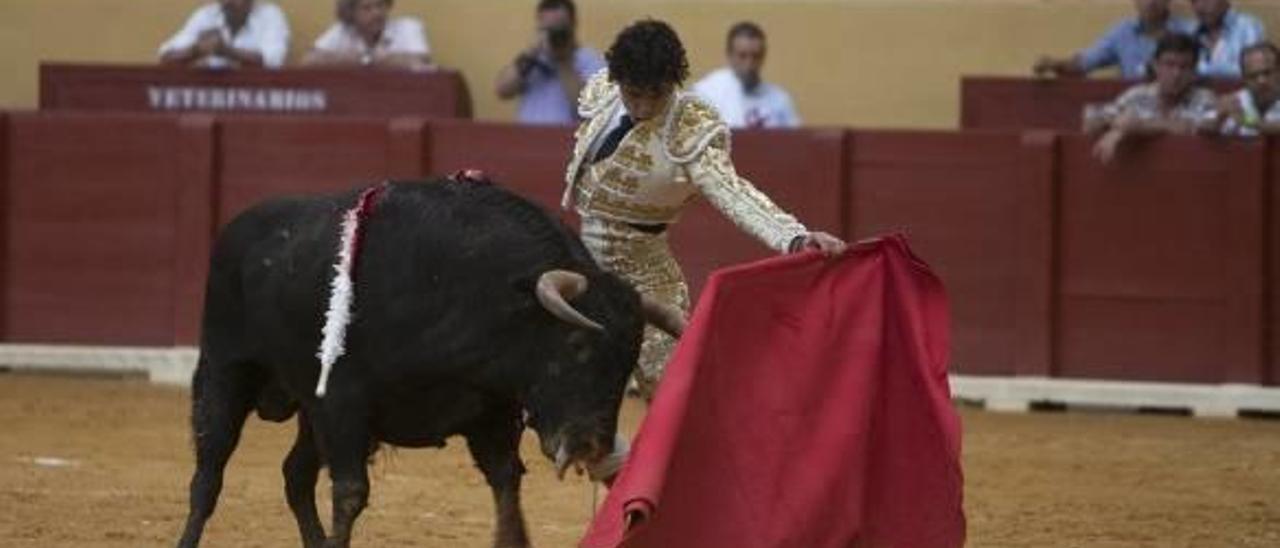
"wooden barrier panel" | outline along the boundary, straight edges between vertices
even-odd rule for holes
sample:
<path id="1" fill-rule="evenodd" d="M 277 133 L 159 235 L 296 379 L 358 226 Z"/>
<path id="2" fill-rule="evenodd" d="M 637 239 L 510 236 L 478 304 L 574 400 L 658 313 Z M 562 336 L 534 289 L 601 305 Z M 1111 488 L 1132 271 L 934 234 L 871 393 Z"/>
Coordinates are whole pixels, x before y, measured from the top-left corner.
<path id="1" fill-rule="evenodd" d="M 422 163 L 416 157 L 405 158 L 406 151 L 420 145 L 422 132 L 402 127 L 409 122 L 374 118 L 315 118 L 249 117 L 220 117 L 217 151 L 219 173 L 216 224 L 221 226 L 247 207 L 269 197 L 294 194 L 312 194 L 349 189 L 412 173 Z M 408 139 L 408 143 L 393 144 L 400 139 Z"/>
<path id="2" fill-rule="evenodd" d="M 8 226 L 10 217 L 9 206 L 12 202 L 8 193 L 9 161 L 10 154 L 8 148 L 10 128 L 9 121 L 9 113 L 0 110 L 0 341 L 6 340 L 8 315 L 8 302 L 9 286 L 7 282 L 9 268 L 13 264 L 9 254 L 9 247 Z"/>
<path id="3" fill-rule="evenodd" d="M 40 109 L 155 112 L 207 112 L 253 114 L 451 117 L 471 118 L 471 102 L 467 86 L 460 73 L 450 70 L 428 72 L 334 68 L 314 68 L 207 70 L 150 65 L 99 65 L 44 63 L 40 66 Z"/>
<path id="4" fill-rule="evenodd" d="M 571 128 L 521 125 L 500 123 L 435 120 L 430 124 L 426 157 L 432 175 L 447 176 L 461 169 L 477 169 L 483 171 L 496 182 L 521 194 L 553 212 L 560 212 L 560 201 L 564 187 L 564 175 L 573 142 Z M 561 214 L 567 221 L 570 216 Z"/>
<path id="5" fill-rule="evenodd" d="M 1000 77 L 966 76 L 961 79 L 961 113 L 960 128 L 967 130 L 1008 130 L 1045 129 L 1076 133 L 1082 126 L 1083 109 L 1086 104 L 1109 102 L 1137 82 L 1113 79 L 1093 79 L 1077 78 L 1045 79 L 1025 77 Z M 1239 81 L 1219 80 L 1209 83 L 1219 93 L 1240 88 Z"/>
<path id="6" fill-rule="evenodd" d="M 178 128 L 173 117 L 144 115 L 61 115 L 14 113 L 10 119 L 7 243 L 4 316 L 9 318 L 4 340 L 15 342 L 101 343 L 135 345 L 172 345 L 173 319 L 176 179 L 179 175 Z"/>
<path id="7" fill-rule="evenodd" d="M 1014 133 L 961 133 L 947 132 L 853 131 L 848 147 L 847 234 L 856 239 L 891 232 L 905 232 L 914 249 L 932 266 L 944 282 L 950 296 L 953 322 L 952 345 L 953 371 L 969 374 L 1046 374 L 1050 364 L 1048 354 L 1050 260 L 1047 246 L 1052 228 L 1052 137 L 1026 138 Z"/>
<path id="8" fill-rule="evenodd" d="M 1264 242 L 1266 211 L 1263 146 L 1259 143 L 1187 138 L 1152 139 L 1126 148 L 1113 166 L 1102 165 L 1090 155 L 1092 143 L 1082 136 L 1065 138 L 1061 161 L 1061 218 L 1059 267 L 1056 375 L 1066 377 L 1162 381 L 1259 383 L 1263 380 Z"/>
<path id="9" fill-rule="evenodd" d="M 823 230 L 839 236 L 843 231 L 841 193 L 843 189 L 845 131 L 832 130 L 800 130 L 734 131 L 731 152 L 739 174 L 750 181 L 784 209 L 796 216 L 812 230 Z M 684 271 L 695 300 L 709 274 L 716 269 L 772 256 L 776 253 L 729 221 L 705 199 L 698 198 L 671 230 L 671 245 Z"/>
<path id="10" fill-rule="evenodd" d="M 1268 318 L 1267 325 L 1270 335 L 1267 341 L 1267 354 L 1269 369 L 1265 384 L 1280 386 L 1280 252 L 1277 248 L 1280 244 L 1280 141 L 1272 137 L 1267 144 L 1268 174 L 1269 178 L 1266 190 L 1270 198 L 1267 235 L 1264 248 L 1268 269 L 1267 287 L 1270 298 L 1268 305 Z"/>

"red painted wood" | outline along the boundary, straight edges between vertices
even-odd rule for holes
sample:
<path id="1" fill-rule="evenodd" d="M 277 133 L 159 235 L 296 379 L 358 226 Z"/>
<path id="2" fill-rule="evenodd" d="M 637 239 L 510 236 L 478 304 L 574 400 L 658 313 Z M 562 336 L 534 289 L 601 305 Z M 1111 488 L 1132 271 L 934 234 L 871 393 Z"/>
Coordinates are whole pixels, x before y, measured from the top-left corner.
<path id="1" fill-rule="evenodd" d="M 178 121 L 178 173 L 177 188 L 174 281 L 174 344 L 193 345 L 199 343 L 204 292 L 215 227 L 217 174 L 215 162 L 216 146 L 216 122 L 212 116 L 195 114 L 182 116 Z"/>
<path id="2" fill-rule="evenodd" d="M 1082 126 L 1083 109 L 1086 104 L 1109 102 L 1135 83 L 1116 79 L 1086 79 L 1078 78 L 1046 79 L 1019 77 L 966 76 L 961 79 L 961 113 L 960 128 L 966 129 L 1001 130 L 1047 129 L 1071 132 L 1079 131 Z M 1238 81 L 1213 81 L 1210 86 L 1221 92 L 1240 87 Z"/>
<path id="3" fill-rule="evenodd" d="M 7 341 L 8 307 L 10 288 L 8 282 L 8 272 L 13 262 L 9 254 L 9 237 L 8 230 L 11 216 L 9 211 L 12 201 L 8 192 L 10 172 L 10 165 L 9 136 L 10 130 L 8 113 L 0 110 L 0 341 Z"/>
<path id="4" fill-rule="evenodd" d="M 388 119 L 351 118 L 232 116 L 220 118 L 217 164 L 219 173 L 217 223 L 220 227 L 242 210 L 266 198 L 284 195 L 311 194 L 343 190 L 379 182 L 391 176 L 390 137 Z"/>
<path id="5" fill-rule="evenodd" d="M 462 169 L 478 169 L 489 175 L 494 181 L 531 199 L 553 212 L 559 212 L 564 183 L 565 166 L 570 156 L 572 144 L 572 128 L 562 127 L 528 126 L 500 123 L 447 120 L 433 120 L 429 128 L 427 160 L 432 174 L 446 176 Z"/>
<path id="6" fill-rule="evenodd" d="M 1053 338 L 1055 263 L 1055 238 L 1057 231 L 1057 160 L 1058 137 L 1050 132 L 1038 130 L 1022 134 L 1018 162 L 1020 181 L 1013 190 L 1020 205 L 1017 211 L 1018 229 L 1015 254 L 1016 270 L 1014 317 L 1014 365 L 1018 375 L 1047 377 L 1053 374 Z"/>
<path id="7" fill-rule="evenodd" d="M 10 118 L 10 180 L 6 206 L 9 212 L 5 315 L 9 320 L 4 339 L 13 342 L 41 342 L 164 345 L 172 344 L 173 322 L 174 212 L 179 133 L 172 117 L 144 115 L 82 115 L 15 113 Z"/>
<path id="8" fill-rule="evenodd" d="M 953 321 L 952 345 L 953 371 L 969 374 L 1016 374 L 1020 358 L 1043 360 L 1021 338 L 1029 335 L 1019 321 L 1037 314 L 1044 297 L 1025 293 L 1036 286 L 1019 279 L 1035 269 L 1042 253 L 1026 249 L 1025 233 L 1035 212 L 1025 212 L 1024 185 L 1042 183 L 1027 180 L 1028 165 L 1021 136 L 1014 133 L 975 133 L 890 131 L 854 131 L 851 136 L 848 154 L 847 232 L 856 239 L 888 232 L 905 232 L 916 252 L 933 267 L 948 289 Z"/>
<path id="9" fill-rule="evenodd" d="M 1104 166 L 1091 157 L 1091 141 L 1079 136 L 1064 139 L 1061 168 L 1061 209 L 1056 374 L 1067 377 L 1165 381 L 1258 383 L 1262 376 L 1263 220 L 1266 214 L 1262 173 L 1263 150 L 1259 144 L 1187 138 L 1154 139 L 1126 148 L 1116 165 Z"/>
<path id="10" fill-rule="evenodd" d="M 395 179 L 416 179 L 424 177 L 429 173 L 426 154 L 427 120 L 420 118 L 396 118 L 391 120 L 389 125 L 388 176 Z"/>
<path id="11" fill-rule="evenodd" d="M 425 72 L 324 68 L 293 68 L 273 70 L 246 69 L 240 70 L 198 70 L 150 65 L 71 64 L 43 63 L 40 68 L 40 105 L 43 110 L 60 109 L 142 112 L 196 110 L 188 107 L 179 109 L 153 105 L 153 94 L 162 89 L 241 90 L 293 90 L 324 95 L 324 109 L 316 111 L 283 111 L 275 113 L 288 115 L 309 114 L 374 116 L 472 117 L 471 102 L 465 79 L 455 70 Z M 272 113 L 240 107 L 229 109 L 224 106 L 216 111 L 262 114 Z"/>

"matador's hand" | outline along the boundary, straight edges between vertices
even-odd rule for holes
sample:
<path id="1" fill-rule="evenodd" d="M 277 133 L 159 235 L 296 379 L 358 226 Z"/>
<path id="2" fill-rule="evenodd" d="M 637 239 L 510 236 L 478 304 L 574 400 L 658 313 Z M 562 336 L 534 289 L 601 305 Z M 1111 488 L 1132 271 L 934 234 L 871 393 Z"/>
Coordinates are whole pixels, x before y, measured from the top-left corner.
<path id="1" fill-rule="evenodd" d="M 829 257 L 835 257 L 840 255 L 847 249 L 847 244 L 839 238 L 824 232 L 810 232 L 795 238 L 790 247 L 792 252 L 809 249 L 817 250 Z"/>

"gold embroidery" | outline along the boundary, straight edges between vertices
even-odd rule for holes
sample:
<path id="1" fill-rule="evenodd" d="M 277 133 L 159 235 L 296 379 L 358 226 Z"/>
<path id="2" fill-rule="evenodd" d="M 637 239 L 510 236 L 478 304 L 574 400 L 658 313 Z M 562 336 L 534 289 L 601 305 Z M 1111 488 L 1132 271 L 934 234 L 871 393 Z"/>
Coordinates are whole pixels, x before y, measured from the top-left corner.
<path id="1" fill-rule="evenodd" d="M 678 264 L 673 257 L 664 235 L 652 235 L 635 230 L 623 223 L 592 217 L 584 217 L 582 225 L 582 239 L 588 250 L 602 267 L 619 275 L 639 292 L 686 311 L 689 307 L 688 289 Z M 659 330 L 650 327 L 645 330 L 638 367 L 634 375 L 642 395 L 647 398 L 651 397 L 670 357 L 676 341 Z"/>

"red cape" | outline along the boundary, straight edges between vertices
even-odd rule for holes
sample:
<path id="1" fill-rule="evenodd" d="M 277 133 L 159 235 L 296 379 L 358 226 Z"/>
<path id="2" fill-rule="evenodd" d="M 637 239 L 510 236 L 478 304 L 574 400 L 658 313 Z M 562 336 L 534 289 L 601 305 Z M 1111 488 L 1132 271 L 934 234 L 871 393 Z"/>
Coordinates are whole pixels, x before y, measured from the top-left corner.
<path id="1" fill-rule="evenodd" d="M 632 453 L 582 542 L 583 547 L 771 547 L 950 548 L 964 545 L 959 419 L 951 404 L 946 371 L 949 343 L 947 302 L 940 282 L 910 250 L 902 236 L 893 236 L 857 245 L 843 258 L 829 261 L 813 253 L 779 258 L 719 271 L 711 276 L 632 447 Z M 628 512 L 642 518 L 628 532 L 624 520 Z"/>

